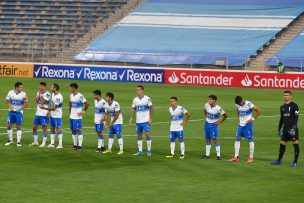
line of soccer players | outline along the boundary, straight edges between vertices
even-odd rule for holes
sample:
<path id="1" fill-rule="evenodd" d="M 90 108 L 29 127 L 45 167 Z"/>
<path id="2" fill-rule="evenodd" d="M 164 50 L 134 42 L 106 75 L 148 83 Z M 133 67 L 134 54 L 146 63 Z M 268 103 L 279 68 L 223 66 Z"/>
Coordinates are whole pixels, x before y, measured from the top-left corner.
<path id="1" fill-rule="evenodd" d="M 35 98 L 36 110 L 33 126 L 33 142 L 30 146 L 46 147 L 46 142 L 48 137 L 48 123 L 50 120 L 50 132 L 51 142 L 47 147 L 51 148 L 55 148 L 55 135 L 57 132 L 58 142 L 57 149 L 63 148 L 62 119 L 63 96 L 59 93 L 60 88 L 58 84 L 52 84 L 50 94 L 46 89 L 46 83 L 41 81 Z M 123 146 L 122 129 L 123 119 L 121 109 L 119 103 L 114 100 L 114 94 L 110 92 L 106 93 L 104 100 L 101 96 L 101 90 L 94 90 L 93 95 L 95 102 L 95 117 L 94 115 L 95 128 L 98 138 L 98 143 L 96 152 L 111 153 L 114 140 L 114 135 L 116 134 L 119 146 L 119 155 L 123 154 Z M 137 88 L 137 96 L 133 99 L 131 116 L 129 120 L 130 125 L 136 115 L 136 127 L 138 150 L 134 155 L 139 156 L 143 156 L 143 142 L 142 137 L 145 132 L 147 147 L 147 156 L 151 156 L 151 147 L 152 143 L 150 129 L 152 123 L 153 109 L 152 101 L 144 92 L 144 88 L 141 84 Z M 254 149 L 253 122 L 260 114 L 261 110 L 251 102 L 243 99 L 241 96 L 236 96 L 235 100 L 238 122 L 238 127 L 234 146 L 235 150 L 235 155 L 228 161 L 233 162 L 240 162 L 239 157 L 240 143 L 242 136 L 248 140 L 250 148 L 248 163 L 253 163 Z M 291 166 L 296 166 L 299 153 L 297 124 L 299 111 L 297 105 L 291 101 L 291 91 L 284 91 L 285 104 L 281 108 L 281 118 L 279 126 L 279 134 L 281 138 L 279 159 L 271 164 L 281 164 L 281 160 L 285 151 L 286 142 L 292 141 L 295 147 L 295 159 Z M 228 116 L 222 108 L 216 102 L 218 98 L 214 95 L 210 95 L 207 102 L 204 107 L 206 121 L 204 128 L 206 143 L 206 152 L 203 158 L 206 159 L 210 158 L 211 144 L 213 140 L 217 155 L 217 160 L 221 160 L 220 144 L 218 137 L 218 126 L 226 120 Z M 23 120 L 23 109 L 28 106 L 28 99 L 26 94 L 22 89 L 22 83 L 16 81 L 14 90 L 9 91 L 6 99 L 6 103 L 9 109 L 7 124 L 8 142 L 4 145 L 9 145 L 13 144 L 13 134 L 12 125 L 16 123 L 17 133 L 17 146 L 21 147 L 21 140 L 22 132 L 21 128 Z M 88 109 L 89 104 L 85 97 L 78 90 L 78 86 L 75 82 L 70 85 L 70 99 L 69 103 L 70 121 L 70 126 L 73 143 L 73 150 L 81 151 L 83 142 L 82 123 L 82 118 Z M 179 139 L 181 151 L 180 160 L 185 157 L 184 133 L 183 129 L 190 117 L 190 113 L 183 107 L 178 105 L 178 97 L 170 97 L 171 106 L 169 112 L 171 116 L 170 135 L 170 147 L 171 151 L 167 158 L 173 158 L 175 153 L 175 140 Z M 104 138 L 103 133 L 106 128 L 106 123 L 110 115 L 108 149 L 104 148 Z M 43 137 L 42 144 L 38 145 L 38 126 L 42 125 Z"/>

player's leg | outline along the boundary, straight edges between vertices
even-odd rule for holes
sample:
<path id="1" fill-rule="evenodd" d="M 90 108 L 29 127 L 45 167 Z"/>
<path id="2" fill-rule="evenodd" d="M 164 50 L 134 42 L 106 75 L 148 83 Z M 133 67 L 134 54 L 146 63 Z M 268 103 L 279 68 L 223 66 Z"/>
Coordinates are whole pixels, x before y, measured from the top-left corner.
<path id="1" fill-rule="evenodd" d="M 294 154 L 294 160 L 291 164 L 292 168 L 293 167 L 297 166 L 297 163 L 300 151 L 299 147 L 298 136 L 298 128 L 297 130 L 296 128 L 295 133 L 293 140 Z"/>
<path id="2" fill-rule="evenodd" d="M 77 126 L 78 142 L 78 145 L 77 150 L 81 151 L 82 150 L 83 138 L 82 123 L 82 119 L 77 119 L 76 122 L 77 122 L 76 126 Z"/>
<path id="3" fill-rule="evenodd" d="M 132 155 L 136 156 L 140 156 L 143 155 L 142 148 L 143 148 L 143 144 L 142 139 L 143 128 L 142 124 L 138 123 L 136 125 L 137 138 L 138 152 Z"/>
<path id="4" fill-rule="evenodd" d="M 7 146 L 13 144 L 13 131 L 12 126 L 15 122 L 15 116 L 13 112 L 9 112 L 8 114 L 7 123 L 7 127 L 8 141 L 5 145 Z"/>
<path id="5" fill-rule="evenodd" d="M 47 124 L 48 126 L 48 117 L 46 116 L 41 116 L 39 117 L 40 121 L 41 125 L 42 125 L 43 137 L 43 141 L 41 145 L 38 147 L 42 147 L 41 148 L 46 146 L 46 142 L 48 137 Z"/>
<path id="6" fill-rule="evenodd" d="M 147 156 L 151 156 L 151 154 L 152 140 L 150 132 L 151 128 L 150 130 L 150 125 L 148 123 L 148 121 L 146 124 L 145 122 L 143 127 L 145 132 L 147 145 Z"/>
<path id="7" fill-rule="evenodd" d="M 123 154 L 123 145 L 122 130 L 122 125 L 118 124 L 116 126 L 115 124 L 115 129 L 118 141 L 119 146 L 119 150 L 118 155 L 119 155 Z"/>
<path id="8" fill-rule="evenodd" d="M 60 149 L 63 148 L 63 137 L 62 128 L 62 124 L 61 127 L 56 127 L 55 129 L 57 133 L 58 139 L 58 144 L 56 148 L 56 149 Z"/>
<path id="9" fill-rule="evenodd" d="M 72 135 L 73 145 L 72 149 L 75 150 L 77 150 L 78 141 L 77 136 L 78 134 L 76 133 L 78 133 L 76 129 L 77 129 L 76 123 L 75 121 L 77 120 L 73 119 L 70 119 L 70 128 Z"/>
<path id="10" fill-rule="evenodd" d="M 112 153 L 112 148 L 114 140 L 114 136 L 115 132 L 114 125 L 112 125 L 109 129 L 109 133 L 108 146 L 107 150 L 103 152 L 104 154 L 107 153 Z"/>
<path id="11" fill-rule="evenodd" d="M 249 157 L 247 161 L 248 163 L 252 163 L 254 160 L 254 140 L 253 129 L 253 125 L 251 122 L 250 124 L 246 124 L 246 125 L 243 131 L 245 137 L 248 141 L 249 143 L 249 149 L 250 153 Z"/>
<path id="12" fill-rule="evenodd" d="M 175 141 L 177 137 L 176 135 L 177 135 L 175 131 L 170 131 L 170 155 L 166 156 L 168 158 L 173 158 L 175 153 Z"/>
<path id="13" fill-rule="evenodd" d="M 238 127 L 236 135 L 235 143 L 234 145 L 235 153 L 234 157 L 233 157 L 228 161 L 232 162 L 236 162 L 240 161 L 239 157 L 240 145 L 241 138 L 243 135 L 243 127 L 239 125 L 238 126 Z"/>
<path id="14" fill-rule="evenodd" d="M 201 158 L 205 159 L 208 159 L 210 157 L 211 145 L 211 135 L 210 137 L 211 133 L 210 124 L 206 122 L 205 125 L 204 129 L 204 133 L 206 141 L 205 150 L 206 151 L 204 156 Z"/>
<path id="15" fill-rule="evenodd" d="M 218 139 L 218 138 L 214 139 L 213 140 L 213 141 L 215 145 L 217 156 L 217 160 L 221 160 L 221 154 L 220 147 L 220 143 Z"/>
<path id="16" fill-rule="evenodd" d="M 33 125 L 33 143 L 28 146 L 38 146 L 38 126 L 41 125 L 40 121 L 38 116 L 35 115 Z"/>
<path id="17" fill-rule="evenodd" d="M 103 124 L 95 124 L 95 128 L 98 138 L 98 142 L 96 152 L 100 152 L 103 151 L 102 147 L 104 147 L 104 142 L 103 131 L 102 127 L 103 129 Z"/>
<path id="18" fill-rule="evenodd" d="M 290 139 L 288 132 L 289 131 L 283 130 L 283 134 L 280 141 L 279 154 L 278 159 L 275 161 L 270 163 L 273 165 L 281 165 L 282 163 L 282 159 L 284 155 L 286 148 L 286 141 L 287 143 Z"/>
<path id="19" fill-rule="evenodd" d="M 184 132 L 183 131 L 179 131 L 178 134 L 178 140 L 179 138 L 181 152 L 180 159 L 184 159 L 185 155 L 185 151 L 184 136 Z"/>
<path id="20" fill-rule="evenodd" d="M 23 115 L 22 113 L 18 113 L 17 116 L 16 124 L 17 132 L 17 146 L 19 147 L 21 146 L 22 130 L 23 119 Z"/>
<path id="21" fill-rule="evenodd" d="M 51 129 L 50 134 L 51 142 L 48 146 L 48 148 L 54 148 L 55 144 L 55 132 L 56 122 L 55 118 L 51 117 L 50 120 L 50 127 Z"/>

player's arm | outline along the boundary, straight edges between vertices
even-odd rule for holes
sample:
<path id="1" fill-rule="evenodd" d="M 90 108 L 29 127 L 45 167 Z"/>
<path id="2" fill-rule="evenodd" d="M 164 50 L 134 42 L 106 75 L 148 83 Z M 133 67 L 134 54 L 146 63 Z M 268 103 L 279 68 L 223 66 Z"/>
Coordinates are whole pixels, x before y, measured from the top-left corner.
<path id="1" fill-rule="evenodd" d="M 70 101 L 69 104 L 69 113 L 71 113 L 71 106 L 72 106 Z"/>
<path id="2" fill-rule="evenodd" d="M 247 121 L 247 123 L 251 123 L 257 118 L 258 118 L 261 112 L 261 109 L 259 107 L 255 106 L 253 106 L 252 109 L 253 111 L 254 109 L 255 113 L 250 120 Z"/>
<path id="3" fill-rule="evenodd" d="M 115 111 L 115 115 L 109 126 L 112 127 L 112 126 L 116 121 L 118 119 L 120 112 L 121 111 Z"/>
<path id="4" fill-rule="evenodd" d="M 106 128 L 106 124 L 108 119 L 108 115 L 109 115 L 108 111 L 105 111 L 104 117 L 105 118 L 101 119 L 101 123 L 104 123 L 104 128 Z"/>
<path id="5" fill-rule="evenodd" d="M 135 116 L 136 109 L 134 108 L 136 107 L 132 107 L 131 113 L 129 121 L 129 124 L 131 124 L 134 116 Z"/>
<path id="6" fill-rule="evenodd" d="M 58 105 L 54 105 L 53 107 L 48 107 L 40 106 L 41 109 L 52 111 L 56 110 L 58 107 Z"/>
<path id="7" fill-rule="evenodd" d="M 6 98 L 5 102 L 8 107 L 10 111 L 14 111 L 14 110 L 8 98 L 7 100 Z"/>
<path id="8" fill-rule="evenodd" d="M 278 132 L 280 132 L 283 126 L 283 113 L 280 107 L 280 118 L 278 128 Z"/>
<path id="9" fill-rule="evenodd" d="M 28 100 L 26 96 L 23 100 L 24 102 L 23 106 L 21 108 L 23 109 L 28 107 Z"/>
<path id="10" fill-rule="evenodd" d="M 89 106 L 89 105 L 88 101 L 85 101 L 84 104 L 84 108 L 82 112 L 81 111 L 82 115 L 88 110 Z"/>
<path id="11" fill-rule="evenodd" d="M 149 106 L 149 125 L 153 124 L 152 123 L 152 119 L 154 111 L 153 105 Z"/>
<path id="12" fill-rule="evenodd" d="M 189 112 L 188 111 L 183 115 L 185 115 L 185 119 L 183 120 L 181 124 L 182 126 L 186 125 L 191 116 Z"/>
<path id="13" fill-rule="evenodd" d="M 298 120 L 299 114 L 299 109 L 298 105 L 295 104 L 295 109 L 294 113 L 295 119 L 294 118 L 295 121 L 294 126 L 297 127 Z"/>
<path id="14" fill-rule="evenodd" d="M 216 122 L 214 123 L 217 125 L 219 125 L 225 121 L 228 117 L 228 116 L 225 112 L 222 116 L 222 118 Z"/>
<path id="15" fill-rule="evenodd" d="M 34 100 L 35 103 L 37 104 L 39 102 L 40 96 L 40 92 L 37 92 L 36 96 Z"/>
<path id="16" fill-rule="evenodd" d="M 240 122 L 239 113 L 238 109 L 236 109 L 237 115 L 238 124 Z"/>

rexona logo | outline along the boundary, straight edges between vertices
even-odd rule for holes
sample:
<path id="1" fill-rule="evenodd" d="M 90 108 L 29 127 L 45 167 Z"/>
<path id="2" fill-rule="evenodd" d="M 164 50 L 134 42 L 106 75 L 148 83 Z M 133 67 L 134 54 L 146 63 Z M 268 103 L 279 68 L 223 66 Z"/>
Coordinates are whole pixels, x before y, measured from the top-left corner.
<path id="1" fill-rule="evenodd" d="M 175 72 L 172 73 L 172 74 L 168 79 L 170 83 L 178 83 L 179 82 L 179 78 L 177 77 Z"/>
<path id="2" fill-rule="evenodd" d="M 38 66 L 35 65 L 34 70 L 34 77 L 41 78 L 48 78 L 67 79 L 79 79 L 80 76 L 83 70 L 83 68 L 77 71 L 71 67 L 68 69 L 64 69 L 60 67 L 54 66 L 48 66 L 44 65 Z"/>
<path id="3" fill-rule="evenodd" d="M 241 82 L 241 83 L 244 87 L 248 87 L 252 85 L 253 84 L 252 79 L 251 81 L 248 75 L 246 75 L 246 76 Z"/>

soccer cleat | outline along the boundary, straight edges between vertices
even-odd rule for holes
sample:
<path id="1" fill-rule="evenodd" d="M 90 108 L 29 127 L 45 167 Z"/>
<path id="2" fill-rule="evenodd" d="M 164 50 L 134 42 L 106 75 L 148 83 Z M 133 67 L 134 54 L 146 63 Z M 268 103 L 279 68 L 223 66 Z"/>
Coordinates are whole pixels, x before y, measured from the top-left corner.
<path id="1" fill-rule="evenodd" d="M 39 148 L 43 148 L 46 147 L 45 143 L 42 143 L 39 147 Z"/>
<path id="2" fill-rule="evenodd" d="M 17 147 L 21 147 L 21 143 L 17 143 Z"/>
<path id="3" fill-rule="evenodd" d="M 101 151 L 105 151 L 105 147 L 101 147 L 101 149 L 100 147 Z"/>
<path id="4" fill-rule="evenodd" d="M 61 145 L 59 145 L 55 148 L 58 149 L 62 149 L 64 147 Z"/>
<path id="5" fill-rule="evenodd" d="M 95 152 L 99 153 L 100 152 L 102 151 L 101 148 L 97 148 Z"/>
<path id="6" fill-rule="evenodd" d="M 38 146 L 39 145 L 38 141 L 37 143 L 34 142 L 28 145 L 29 146 Z"/>
<path id="7" fill-rule="evenodd" d="M 50 144 L 46 147 L 50 148 L 54 148 L 56 146 L 54 144 Z"/>
<path id="8" fill-rule="evenodd" d="M 138 152 L 132 155 L 137 156 L 142 156 L 143 154 L 143 152 L 142 151 L 138 151 Z"/>
<path id="9" fill-rule="evenodd" d="M 247 161 L 247 163 L 253 163 L 254 159 L 249 157 Z"/>
<path id="10" fill-rule="evenodd" d="M 217 156 L 217 160 L 222 160 L 221 156 Z"/>
<path id="11" fill-rule="evenodd" d="M 9 142 L 5 143 L 5 146 L 8 146 L 14 143 L 13 141 L 7 141 Z"/>
<path id="12" fill-rule="evenodd" d="M 210 159 L 210 156 L 205 155 L 201 158 L 204 159 Z"/>
<path id="13" fill-rule="evenodd" d="M 147 151 L 147 156 L 151 157 L 150 156 L 152 155 L 151 152 L 152 151 Z"/>
<path id="14" fill-rule="evenodd" d="M 239 157 L 233 157 L 227 161 L 231 162 L 239 162 L 240 161 Z"/>
<path id="15" fill-rule="evenodd" d="M 111 149 L 107 149 L 107 150 L 103 152 L 103 154 L 110 153 L 112 153 Z"/>
<path id="16" fill-rule="evenodd" d="M 175 156 L 172 154 L 168 155 L 167 154 L 166 158 L 173 158 Z"/>
<path id="17" fill-rule="evenodd" d="M 181 154 L 180 157 L 180 159 L 184 159 L 185 155 Z"/>
<path id="18" fill-rule="evenodd" d="M 121 150 L 116 154 L 121 155 L 124 153 L 123 150 Z"/>
<path id="19" fill-rule="evenodd" d="M 72 150 L 77 150 L 77 146 L 73 145 L 75 146 L 71 147 Z"/>
<path id="20" fill-rule="evenodd" d="M 291 167 L 296 167 L 297 166 L 297 162 L 292 162 L 291 165 Z"/>
<path id="21" fill-rule="evenodd" d="M 76 150 L 78 151 L 82 151 L 82 147 L 80 146 L 78 146 Z"/>
<path id="22" fill-rule="evenodd" d="M 282 163 L 283 162 L 279 160 L 275 160 L 277 161 L 271 162 L 271 165 L 281 165 Z"/>

